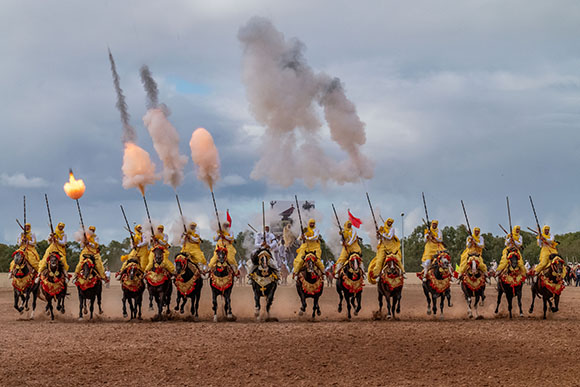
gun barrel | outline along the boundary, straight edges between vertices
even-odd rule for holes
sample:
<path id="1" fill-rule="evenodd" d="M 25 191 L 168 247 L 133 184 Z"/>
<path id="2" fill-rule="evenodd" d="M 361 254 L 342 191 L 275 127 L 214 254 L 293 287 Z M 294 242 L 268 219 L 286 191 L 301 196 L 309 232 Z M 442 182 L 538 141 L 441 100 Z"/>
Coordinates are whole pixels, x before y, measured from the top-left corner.
<path id="1" fill-rule="evenodd" d="M 48 199 L 47 194 L 45 194 L 45 200 L 48 214 L 50 229 L 51 229 L 51 233 L 54 234 L 53 222 L 52 221 L 50 209 Z"/>
<path id="2" fill-rule="evenodd" d="M 150 226 L 151 232 L 152 233 L 151 237 L 153 238 L 155 235 L 155 233 L 151 219 L 149 211 L 148 206 L 145 195 L 144 194 L 142 195 L 146 211 L 146 212 Z"/>
<path id="3" fill-rule="evenodd" d="M 302 235 L 304 231 L 301 215 L 299 203 L 297 197 L 297 195 L 295 195 L 295 201 L 296 203 L 299 220 L 300 226 L 300 235 Z"/>
<path id="4" fill-rule="evenodd" d="M 461 202 L 463 210 L 467 225 L 468 229 L 470 235 L 472 235 L 472 231 L 470 226 L 468 218 L 464 204 L 463 200 L 461 200 Z"/>
<path id="5" fill-rule="evenodd" d="M 374 212 L 371 202 L 368 192 L 366 192 L 366 195 L 367 199 L 370 209 L 373 219 L 376 231 L 378 232 L 378 226 Z"/>
<path id="6" fill-rule="evenodd" d="M 221 231 L 222 233 L 221 223 L 219 219 L 218 211 L 216 202 L 214 192 L 213 194 L 213 190 L 210 190 L 214 206 L 216 217 L 218 224 L 218 228 L 221 235 Z"/>
<path id="7" fill-rule="evenodd" d="M 177 192 L 176 194 L 176 198 L 178 206 L 178 207 L 182 221 L 184 229 L 184 232 L 187 233 L 187 229 L 185 223 L 184 217 L 182 212 L 182 208 L 181 207 L 179 198 Z"/>

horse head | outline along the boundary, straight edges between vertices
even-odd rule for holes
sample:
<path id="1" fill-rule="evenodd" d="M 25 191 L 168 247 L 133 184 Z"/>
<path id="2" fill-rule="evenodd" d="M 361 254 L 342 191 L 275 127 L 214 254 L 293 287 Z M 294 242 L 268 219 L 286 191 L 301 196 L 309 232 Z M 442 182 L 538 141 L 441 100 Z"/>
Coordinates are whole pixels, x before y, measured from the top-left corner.
<path id="1" fill-rule="evenodd" d="M 470 274 L 475 275 L 479 272 L 478 265 L 478 260 L 481 256 L 478 254 L 470 254 L 468 257 L 468 265 L 470 272 Z"/>
<path id="2" fill-rule="evenodd" d="M 508 252 L 507 257 L 509 265 L 510 270 L 515 270 L 518 266 L 518 262 L 520 258 L 520 256 L 519 252 L 515 249 L 510 249 Z"/>
<path id="3" fill-rule="evenodd" d="M 227 259 L 228 251 L 226 247 L 221 246 L 217 246 L 216 249 L 216 253 L 218 258 L 218 262 L 223 265 L 226 261 Z"/>
<path id="4" fill-rule="evenodd" d="M 565 264 L 564 260 L 557 254 L 551 254 L 549 258 L 550 258 L 551 264 L 550 266 L 553 274 L 558 277 L 562 277 Z"/>
<path id="5" fill-rule="evenodd" d="M 95 259 L 94 255 L 88 254 L 82 255 L 85 259 L 82 266 L 81 270 L 81 274 L 83 278 L 89 278 L 90 275 L 95 265 L 94 261 Z"/>
<path id="6" fill-rule="evenodd" d="M 315 254 L 312 252 L 306 252 L 305 255 L 304 261 L 305 263 L 306 271 L 311 274 L 315 274 L 316 272 L 316 267 L 315 260 L 317 259 Z"/>
<path id="7" fill-rule="evenodd" d="M 14 263 L 17 265 L 21 265 L 24 261 L 25 257 L 24 252 L 20 250 L 16 250 L 12 255 L 14 260 Z"/>
<path id="8" fill-rule="evenodd" d="M 162 247 L 156 246 L 153 251 L 154 255 L 154 263 L 159 266 L 163 262 L 165 250 Z"/>
<path id="9" fill-rule="evenodd" d="M 258 267 L 263 271 L 267 271 L 268 269 L 268 262 L 271 257 L 270 253 L 267 249 L 263 249 L 259 251 L 257 255 L 258 259 Z"/>
<path id="10" fill-rule="evenodd" d="M 175 258 L 175 263 L 176 273 L 179 274 L 184 274 L 185 270 L 187 269 L 188 263 L 188 254 L 186 253 L 179 253 Z"/>
<path id="11" fill-rule="evenodd" d="M 385 260 L 384 269 L 383 269 L 386 273 L 388 275 L 399 275 L 400 273 L 400 269 L 397 263 L 397 257 L 394 255 L 390 254 L 386 256 Z"/>
<path id="12" fill-rule="evenodd" d="M 56 253 L 51 253 L 48 259 L 48 267 L 51 272 L 55 272 L 58 271 L 60 263 L 60 256 Z"/>
<path id="13" fill-rule="evenodd" d="M 360 254 L 356 252 L 352 252 L 349 256 L 348 260 L 348 264 L 351 270 L 356 271 L 358 271 L 361 266 L 362 260 Z"/>
<path id="14" fill-rule="evenodd" d="M 444 269 L 449 269 L 451 265 L 451 258 L 446 250 L 442 250 L 444 251 L 439 251 L 435 257 L 434 261 L 437 266 Z"/>

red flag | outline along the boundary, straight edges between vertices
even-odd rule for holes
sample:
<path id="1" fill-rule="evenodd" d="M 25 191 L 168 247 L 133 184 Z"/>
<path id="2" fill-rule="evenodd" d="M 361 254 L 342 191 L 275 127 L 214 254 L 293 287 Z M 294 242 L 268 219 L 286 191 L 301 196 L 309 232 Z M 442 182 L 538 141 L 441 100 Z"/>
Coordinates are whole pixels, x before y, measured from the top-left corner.
<path id="1" fill-rule="evenodd" d="M 226 212 L 226 217 L 228 224 L 229 222 L 230 228 L 232 225 L 232 221 L 231 217 L 229 213 L 229 208 Z"/>
<path id="2" fill-rule="evenodd" d="M 362 223 L 362 221 L 358 218 L 356 218 L 348 209 L 348 213 L 349 219 L 354 227 L 357 228 L 359 228 Z"/>

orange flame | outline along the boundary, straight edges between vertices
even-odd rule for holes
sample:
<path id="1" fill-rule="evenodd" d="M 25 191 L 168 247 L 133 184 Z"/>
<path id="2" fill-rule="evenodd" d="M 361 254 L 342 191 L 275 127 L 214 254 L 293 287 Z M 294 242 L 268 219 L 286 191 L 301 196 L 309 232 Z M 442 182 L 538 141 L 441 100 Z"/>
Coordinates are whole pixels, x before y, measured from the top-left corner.
<path id="1" fill-rule="evenodd" d="M 70 170 L 69 175 L 69 182 L 64 184 L 64 190 L 67 196 L 73 199 L 77 200 L 82 197 L 84 193 L 86 188 L 84 183 L 82 179 L 76 180 L 73 174 L 72 170 Z"/>

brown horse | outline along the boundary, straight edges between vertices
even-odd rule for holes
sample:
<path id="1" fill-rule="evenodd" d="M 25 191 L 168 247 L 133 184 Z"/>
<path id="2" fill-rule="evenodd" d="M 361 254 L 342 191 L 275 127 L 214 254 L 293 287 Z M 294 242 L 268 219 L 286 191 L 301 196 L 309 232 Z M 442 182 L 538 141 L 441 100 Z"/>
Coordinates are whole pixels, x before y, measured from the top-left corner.
<path id="1" fill-rule="evenodd" d="M 307 251 L 305 253 L 304 264 L 296 278 L 296 287 L 301 303 L 301 307 L 299 311 L 299 315 L 302 316 L 307 308 L 306 299 L 309 298 L 313 298 L 313 304 L 312 319 L 314 319 L 316 314 L 320 317 L 321 313 L 319 302 L 319 298 L 323 292 L 324 284 L 324 272 L 323 274 L 314 262 L 318 259 L 314 252 Z"/>
<path id="2" fill-rule="evenodd" d="M 44 270 L 40 277 L 40 281 L 42 292 L 46 300 L 48 311 L 51 317 L 51 320 L 54 320 L 54 316 L 52 300 L 56 299 L 57 304 L 55 308 L 63 314 L 65 313 L 64 301 L 67 291 L 66 274 L 62 263 L 57 254 L 51 254 L 48 258 L 48 264 L 47 269 Z"/>
<path id="3" fill-rule="evenodd" d="M 218 259 L 215 267 L 210 269 L 210 285 L 212 292 L 212 309 L 214 313 L 213 320 L 214 322 L 218 322 L 218 317 L 217 313 L 218 307 L 217 297 L 221 295 L 224 300 L 224 310 L 227 320 L 233 321 L 236 319 L 232 312 L 231 305 L 231 295 L 235 279 L 235 275 L 234 270 L 227 261 L 228 250 L 224 247 L 216 246 L 216 252 Z"/>
<path id="4" fill-rule="evenodd" d="M 476 319 L 480 318 L 478 311 L 478 307 L 481 299 L 481 306 L 484 305 L 486 281 L 486 274 L 479 269 L 478 260 L 481 256 L 478 254 L 470 254 L 467 259 L 467 264 L 468 268 L 466 272 L 462 274 L 461 281 L 461 287 L 465 297 L 468 309 L 467 313 L 469 318 L 473 317 L 472 309 L 471 306 L 473 297 L 475 299 L 474 307 Z"/>
<path id="5" fill-rule="evenodd" d="M 451 265 L 450 264 L 451 260 L 447 251 L 439 251 L 434 257 L 430 267 L 427 270 L 426 276 L 427 280 L 423 282 L 422 286 L 428 304 L 427 307 L 427 314 L 431 315 L 431 302 L 433 314 L 436 314 L 437 310 L 436 302 L 437 298 L 440 298 L 440 310 L 441 314 L 440 319 L 443 319 L 444 304 L 446 299 L 448 300 L 449 306 L 451 306 L 450 295 L 450 288 L 452 273 Z"/>
<path id="6" fill-rule="evenodd" d="M 79 320 L 83 320 L 83 314 L 90 312 L 90 318 L 92 321 L 95 300 L 96 298 L 99 310 L 99 314 L 103 313 L 101 305 L 102 286 L 102 282 L 96 270 L 93 255 L 85 254 L 81 270 L 75 282 L 78 290 L 79 304 Z M 89 309 L 87 312 L 87 301 L 89 301 Z"/>
<path id="7" fill-rule="evenodd" d="M 362 292 L 364 285 L 364 271 L 362 268 L 362 260 L 359 252 L 351 252 L 348 258 L 348 261 L 344 267 L 342 267 L 337 275 L 337 280 L 336 289 L 339 295 L 338 313 L 342 313 L 342 302 L 344 297 L 347 307 L 347 315 L 348 319 L 351 319 L 351 304 L 354 311 L 354 315 L 357 316 L 361 308 L 361 302 Z"/>
<path id="8" fill-rule="evenodd" d="M 495 310 L 495 314 L 498 313 L 502 295 L 504 292 L 508 303 L 508 307 L 509 317 L 512 318 L 512 302 L 514 295 L 517 299 L 520 312 L 520 317 L 523 317 L 522 305 L 521 301 L 522 295 L 522 288 L 526 278 L 525 274 L 522 274 L 518 265 L 518 261 L 522 257 L 517 249 L 511 249 L 507 251 L 508 266 L 499 275 L 497 283 L 498 296 L 497 301 L 497 305 Z"/>
<path id="9" fill-rule="evenodd" d="M 171 314 L 170 308 L 172 289 L 172 284 L 170 279 L 172 274 L 168 272 L 161 265 L 164 258 L 164 249 L 157 246 L 154 250 L 154 262 L 153 269 L 145 274 L 145 278 L 150 295 L 154 298 L 157 305 L 157 309 L 158 313 L 154 316 L 153 320 L 163 319 L 163 309 L 166 308 L 166 316 Z"/>
<path id="10" fill-rule="evenodd" d="M 123 307 L 123 317 L 128 317 L 126 305 L 128 301 L 131 314 L 130 320 L 137 318 L 140 320 L 142 319 L 141 308 L 142 308 L 143 294 L 145 289 L 144 278 L 144 273 L 137 259 L 130 259 L 123 271 L 119 273 L 123 295 L 122 299 Z"/>
<path id="11" fill-rule="evenodd" d="M 198 312 L 200 298 L 203 285 L 203 280 L 201 271 L 197 265 L 191 262 L 186 253 L 180 253 L 175 257 L 176 275 L 174 283 L 177 289 L 176 296 L 176 305 L 174 310 L 184 314 L 184 309 L 188 299 L 191 299 L 191 314 L 196 322 L 199 317 Z"/>
<path id="12" fill-rule="evenodd" d="M 559 311 L 559 302 L 560 296 L 565 287 L 563 275 L 565 264 L 564 260 L 557 254 L 551 254 L 549 258 L 551 263 L 548 267 L 538 274 L 537 278 L 531 289 L 532 291 L 532 303 L 529 310 L 529 314 L 533 312 L 534 304 L 536 296 L 541 297 L 543 301 L 543 319 L 546 319 L 546 313 L 549 305 L 553 314 Z M 552 297 L 555 303 L 552 306 Z"/>
<path id="13" fill-rule="evenodd" d="M 400 313 L 400 304 L 404 282 L 403 274 L 398 265 L 396 256 L 392 255 L 387 255 L 382 269 L 377 282 L 379 307 L 379 311 L 375 313 L 375 318 L 382 319 L 383 296 L 387 304 L 387 319 L 396 318 L 396 313 Z"/>
<path id="14" fill-rule="evenodd" d="M 36 306 L 36 302 L 39 291 L 39 284 L 36 280 L 37 276 L 36 270 L 32 267 L 26 258 L 25 253 L 21 250 L 17 250 L 12 254 L 14 265 L 12 272 L 13 279 L 12 283 L 14 294 L 14 307 L 21 315 L 24 310 L 30 310 L 28 305 L 31 294 L 32 296 L 32 310 L 30 314 L 30 319 L 33 319 Z M 21 300 L 23 304 L 19 304 Z"/>

